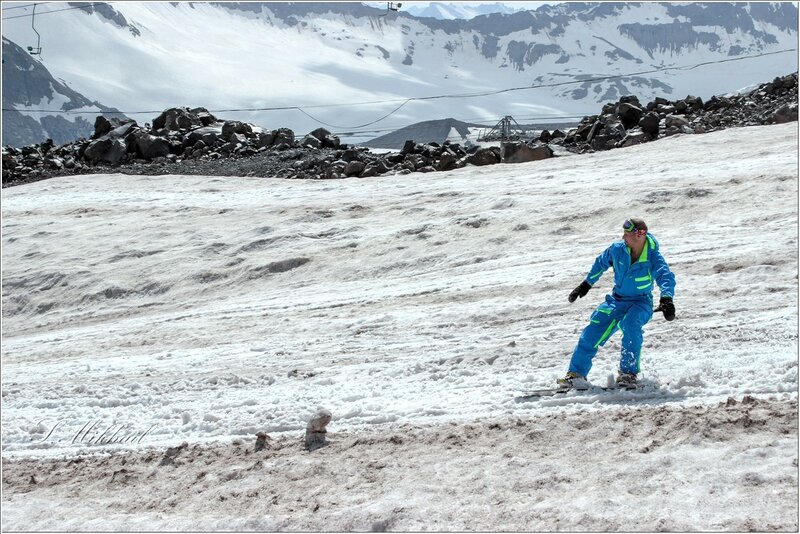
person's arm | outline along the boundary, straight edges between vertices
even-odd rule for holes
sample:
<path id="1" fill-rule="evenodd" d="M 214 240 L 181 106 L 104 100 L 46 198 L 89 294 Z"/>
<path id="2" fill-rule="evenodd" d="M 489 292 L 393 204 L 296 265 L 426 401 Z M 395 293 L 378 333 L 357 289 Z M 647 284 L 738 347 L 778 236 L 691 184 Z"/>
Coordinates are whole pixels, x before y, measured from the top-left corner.
<path id="1" fill-rule="evenodd" d="M 603 274 L 611 265 L 613 260 L 611 250 L 611 245 L 606 250 L 597 257 L 592 267 L 584 280 L 592 286 L 600 279 Z"/>
<path id="2" fill-rule="evenodd" d="M 663 312 L 665 319 L 671 321 L 675 319 L 675 307 L 673 301 L 675 285 L 675 278 L 664 258 L 658 250 L 653 250 L 651 254 L 654 278 L 660 289 L 660 295 L 659 306 L 654 310 Z"/>
<path id="3" fill-rule="evenodd" d="M 584 297 L 595 283 L 599 280 L 603 273 L 610 267 L 612 262 L 611 247 L 608 247 L 605 251 L 598 256 L 588 274 L 578 287 L 571 292 L 568 298 L 569 302 L 573 302 L 578 298 Z"/>
<path id="4" fill-rule="evenodd" d="M 675 280 L 674 275 L 659 250 L 656 249 L 651 251 L 654 278 L 660 290 L 661 297 L 674 298 Z"/>

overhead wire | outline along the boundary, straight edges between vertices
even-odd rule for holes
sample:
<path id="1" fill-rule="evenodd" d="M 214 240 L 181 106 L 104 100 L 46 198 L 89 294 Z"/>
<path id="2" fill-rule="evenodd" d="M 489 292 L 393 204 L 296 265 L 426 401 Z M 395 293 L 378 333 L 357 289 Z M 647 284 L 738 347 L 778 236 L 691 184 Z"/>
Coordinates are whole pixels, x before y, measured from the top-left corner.
<path id="1" fill-rule="evenodd" d="M 9 11 L 22 8 L 31 7 L 35 5 L 42 5 L 51 3 L 55 3 L 53 2 L 37 2 L 35 3 L 27 4 L 11 7 L 4 7 L 3 6 L 2 11 Z"/>
<path id="2" fill-rule="evenodd" d="M 54 13 L 77 9 L 84 9 L 92 7 L 96 5 L 111 5 L 106 2 L 92 2 L 85 5 L 77 6 L 61 9 L 46 11 L 41 11 L 35 14 L 38 16 Z M 31 17 L 34 15 L 32 14 L 16 15 L 7 17 L 3 17 L 2 20 L 8 20 L 27 17 Z M 11 8 L 7 8 L 3 10 L 15 9 L 19 7 L 28 7 L 41 4 L 37 2 L 38 3 L 30 4 L 26 6 L 18 6 Z"/>
<path id="3" fill-rule="evenodd" d="M 7 11 L 29 7 L 37 5 L 53 4 L 54 3 L 59 4 L 64 2 L 50 1 L 44 1 L 42 2 L 37 2 L 28 4 L 18 5 L 11 7 L 3 7 L 1 11 Z"/>

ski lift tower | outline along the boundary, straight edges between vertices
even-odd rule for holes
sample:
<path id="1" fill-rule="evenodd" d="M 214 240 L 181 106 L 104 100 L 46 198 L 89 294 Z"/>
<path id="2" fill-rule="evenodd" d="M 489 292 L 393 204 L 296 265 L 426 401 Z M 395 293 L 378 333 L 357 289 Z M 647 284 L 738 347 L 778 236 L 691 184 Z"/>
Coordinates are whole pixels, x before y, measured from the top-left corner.
<path id="1" fill-rule="evenodd" d="M 481 141 L 501 141 L 516 140 L 525 136 L 525 131 L 516 121 L 512 116 L 504 116 L 487 134 L 478 140 Z"/>

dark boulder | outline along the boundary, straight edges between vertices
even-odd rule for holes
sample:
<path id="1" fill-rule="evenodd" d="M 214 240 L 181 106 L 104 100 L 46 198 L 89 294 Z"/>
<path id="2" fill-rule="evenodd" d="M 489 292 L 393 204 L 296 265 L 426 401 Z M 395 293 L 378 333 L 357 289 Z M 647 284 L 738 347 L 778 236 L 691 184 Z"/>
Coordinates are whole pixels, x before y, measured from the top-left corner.
<path id="1" fill-rule="evenodd" d="M 125 138 L 134 133 L 140 130 L 138 126 L 135 121 L 129 121 L 131 122 L 126 122 L 110 131 L 107 135 L 113 138 Z"/>
<path id="2" fill-rule="evenodd" d="M 637 126 L 643 114 L 643 112 L 641 108 L 631 103 L 621 102 L 616 106 L 615 113 L 626 129 Z"/>
<path id="3" fill-rule="evenodd" d="M 52 139 L 49 138 L 39 145 L 41 152 L 43 155 L 47 155 L 49 151 L 53 149 L 54 147 L 54 143 Z"/>
<path id="4" fill-rule="evenodd" d="M 210 113 L 206 108 L 200 107 L 198 108 L 194 108 L 190 110 L 190 113 L 194 115 L 200 122 L 204 126 L 208 126 L 217 122 L 218 122 L 217 118 Z"/>
<path id="5" fill-rule="evenodd" d="M 103 158 L 104 154 L 108 152 L 112 144 L 111 138 L 106 135 L 98 140 L 91 141 L 84 152 L 84 157 L 93 162 L 98 162 Z"/>
<path id="6" fill-rule="evenodd" d="M 354 149 L 347 149 L 342 152 L 341 157 L 342 160 L 348 162 L 348 163 L 352 161 L 358 160 L 360 161 L 359 153 Z"/>
<path id="7" fill-rule="evenodd" d="M 346 164 L 343 169 L 343 173 L 349 177 L 361 175 L 361 173 L 366 169 L 366 164 L 358 160 L 354 160 L 347 163 Z"/>
<path id="8" fill-rule="evenodd" d="M 711 111 L 715 110 L 726 109 L 730 107 L 732 103 L 730 99 L 722 96 L 719 97 L 715 95 L 711 97 L 708 101 L 707 100 L 702 108 L 706 111 Z"/>
<path id="9" fill-rule="evenodd" d="M 646 107 L 646 111 L 653 111 L 657 110 L 658 106 L 670 106 L 671 102 L 664 98 L 660 97 L 656 97 L 652 102 L 648 103 Z"/>
<path id="10" fill-rule="evenodd" d="M 658 112 L 660 116 L 664 116 L 668 114 L 674 114 L 676 111 L 676 107 L 671 104 L 667 105 L 660 105 L 656 106 L 655 111 Z"/>
<path id="11" fill-rule="evenodd" d="M 324 128 L 321 127 L 314 130 L 307 135 L 309 135 L 313 136 L 322 142 L 326 137 L 332 135 L 331 132 Z"/>
<path id="12" fill-rule="evenodd" d="M 406 140 L 403 147 L 400 151 L 400 154 L 404 156 L 409 153 L 410 153 L 414 152 L 416 148 L 416 144 L 414 140 Z"/>
<path id="13" fill-rule="evenodd" d="M 636 107 L 641 109 L 642 106 L 638 98 L 634 95 L 626 95 L 619 98 L 619 103 L 624 104 L 630 104 Z"/>
<path id="14" fill-rule="evenodd" d="M 612 114 L 614 113 L 617 106 L 617 104 L 613 103 L 606 103 L 608 104 L 604 104 L 601 110 L 601 115 L 607 115 Z"/>
<path id="15" fill-rule="evenodd" d="M 617 143 L 616 147 L 627 147 L 646 142 L 652 140 L 652 136 L 647 132 L 640 128 L 636 127 L 628 130 L 624 138 Z"/>
<path id="16" fill-rule="evenodd" d="M 222 132 L 221 127 L 217 126 L 206 126 L 194 130 L 187 134 L 184 142 L 188 146 L 195 146 L 201 139 L 206 146 L 213 146 L 221 136 Z"/>
<path id="17" fill-rule="evenodd" d="M 683 117 L 676 115 L 668 115 L 665 119 L 665 124 L 667 128 L 674 127 L 681 128 L 689 125 L 689 120 Z"/>
<path id="18" fill-rule="evenodd" d="M 288 128 L 279 128 L 279 129 L 271 131 L 273 138 L 274 138 L 273 145 L 288 145 L 287 149 L 295 145 L 295 135 L 294 131 Z"/>
<path id="19" fill-rule="evenodd" d="M 311 148 L 318 149 L 322 148 L 323 145 L 322 140 L 313 135 L 309 134 L 304 137 L 300 142 L 300 146 L 307 148 Z"/>
<path id="20" fill-rule="evenodd" d="M 702 98 L 690 95 L 688 95 L 683 101 L 687 104 L 688 108 L 692 111 L 698 111 L 703 109 L 704 105 Z"/>
<path id="21" fill-rule="evenodd" d="M 94 128 L 94 132 L 92 136 L 93 139 L 96 139 L 105 135 L 111 131 L 115 126 L 105 117 L 101 115 L 98 115 L 95 120 Z M 120 125 L 118 119 L 111 119 L 117 122 L 116 126 Z"/>
<path id="22" fill-rule="evenodd" d="M 796 102 L 792 104 L 786 104 L 777 109 L 770 117 L 768 122 L 773 122 L 779 124 L 798 120 L 798 106 Z"/>
<path id="23" fill-rule="evenodd" d="M 270 132 L 259 132 L 257 138 L 256 145 L 260 148 L 264 148 L 269 147 L 273 145 L 275 141 L 275 135 Z"/>
<path id="24" fill-rule="evenodd" d="M 649 134 L 654 137 L 658 136 L 659 128 L 660 118 L 658 114 L 652 111 L 644 114 L 637 125 L 645 132 Z"/>
<path id="25" fill-rule="evenodd" d="M 98 139 L 103 136 L 116 131 L 116 137 L 120 137 L 126 134 L 131 128 L 138 127 L 138 124 L 133 119 L 125 120 L 121 120 L 117 118 L 108 119 L 101 115 L 96 117 L 94 126 L 95 130 L 92 139 Z M 123 130 L 119 128 L 128 128 Z"/>
<path id="26" fill-rule="evenodd" d="M 360 176 L 363 177 L 371 177 L 380 175 L 387 172 L 391 169 L 384 160 L 378 158 L 378 160 L 368 163 L 365 168 L 362 172 Z"/>
<path id="27" fill-rule="evenodd" d="M 429 158 L 427 158 L 421 154 L 406 154 L 402 163 L 403 166 L 411 171 L 415 171 L 420 168 L 426 166 L 430 163 Z"/>
<path id="28" fill-rule="evenodd" d="M 125 159 L 127 151 L 127 147 L 124 141 L 118 138 L 111 138 L 108 134 L 100 139 L 90 142 L 84 153 L 85 157 L 94 163 L 103 162 L 115 165 L 120 163 Z"/>
<path id="29" fill-rule="evenodd" d="M 586 141 L 595 124 L 595 120 L 590 123 L 583 123 L 579 125 L 575 133 L 575 138 L 579 140 Z"/>
<path id="30" fill-rule="evenodd" d="M 457 159 L 454 154 L 447 152 L 443 153 L 441 157 L 435 166 L 435 169 L 439 171 L 444 171 L 451 170 L 455 168 L 457 163 Z"/>
<path id="31" fill-rule="evenodd" d="M 332 134 L 331 132 L 324 128 L 318 128 L 313 131 L 308 134 L 308 135 L 312 136 L 320 141 L 321 147 L 328 148 L 339 148 L 341 143 L 339 137 Z"/>
<path id="32" fill-rule="evenodd" d="M 164 138 L 155 136 L 142 131 L 136 133 L 134 137 L 136 150 L 139 155 L 146 160 L 152 160 L 158 157 L 162 157 L 167 156 L 170 152 L 170 144 L 168 140 Z"/>
<path id="33" fill-rule="evenodd" d="M 492 149 L 496 147 L 488 147 L 486 148 L 481 148 L 471 155 L 467 156 L 465 162 L 468 164 L 479 166 L 492 165 L 500 162 L 501 160 L 498 153 Z"/>
<path id="34" fill-rule="evenodd" d="M 225 121 L 222 126 L 221 135 L 222 138 L 229 141 L 234 134 L 241 134 L 247 137 L 253 136 L 252 126 L 250 124 L 239 121 Z"/>
<path id="35" fill-rule="evenodd" d="M 153 131 L 165 130 L 170 131 L 186 131 L 195 127 L 201 127 L 203 124 L 198 117 L 187 108 L 171 108 L 164 111 L 157 117 L 153 121 L 152 127 Z"/>
<path id="36" fill-rule="evenodd" d="M 520 163 L 547 159 L 553 156 L 553 151 L 546 145 L 531 146 L 525 143 L 519 142 L 505 142 L 502 147 L 502 157 L 501 159 L 503 163 Z"/>
<path id="37" fill-rule="evenodd" d="M 22 147 L 20 151 L 23 156 L 41 156 L 42 153 L 37 145 L 27 145 Z"/>

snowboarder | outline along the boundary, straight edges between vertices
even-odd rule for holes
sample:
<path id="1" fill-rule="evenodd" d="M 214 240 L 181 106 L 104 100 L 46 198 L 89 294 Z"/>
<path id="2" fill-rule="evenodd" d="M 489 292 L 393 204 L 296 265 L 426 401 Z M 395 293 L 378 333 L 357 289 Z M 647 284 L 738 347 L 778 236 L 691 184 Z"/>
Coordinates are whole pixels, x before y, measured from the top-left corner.
<path id="1" fill-rule="evenodd" d="M 673 302 L 675 279 L 659 249 L 659 243 L 653 235 L 649 234 L 646 223 L 640 218 L 630 218 L 623 222 L 623 241 L 614 242 L 597 258 L 585 279 L 567 297 L 570 303 L 584 296 L 610 266 L 614 269 L 614 288 L 591 316 L 589 325 L 584 329 L 574 350 L 566 376 L 556 382 L 562 387 L 571 387 L 584 384 L 592 365 L 592 360 L 597 352 L 618 329 L 623 333 L 619 371 L 616 381 L 619 387 L 635 387 L 640 367 L 640 354 L 643 338 L 642 329 L 656 311 L 663 312 L 665 319 L 671 322 L 675 317 L 675 308 Z M 660 287 L 660 299 L 658 308 L 653 310 L 652 290 L 654 282 Z"/>

